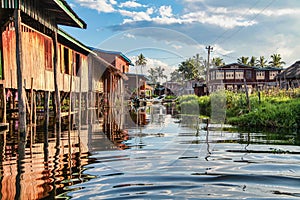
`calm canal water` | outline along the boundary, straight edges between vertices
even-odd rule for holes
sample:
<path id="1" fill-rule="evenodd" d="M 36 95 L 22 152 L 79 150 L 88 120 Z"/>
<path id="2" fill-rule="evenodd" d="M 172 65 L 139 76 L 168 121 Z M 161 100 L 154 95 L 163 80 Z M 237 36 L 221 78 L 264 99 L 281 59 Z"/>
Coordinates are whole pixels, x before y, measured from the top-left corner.
<path id="1" fill-rule="evenodd" d="M 2 199 L 142 199 L 239 199 L 246 198 L 255 199 L 260 198 L 283 199 L 300 198 L 300 133 L 284 131 L 273 132 L 255 131 L 242 131 L 219 125 L 212 125 L 207 129 L 205 124 L 198 124 L 191 118 L 174 118 L 176 112 L 161 105 L 155 105 L 138 111 L 139 114 L 133 109 L 124 116 L 120 115 L 120 111 L 108 112 L 100 120 L 90 117 L 85 121 L 89 124 L 81 127 L 75 127 L 79 130 L 56 132 L 51 125 L 48 130 L 40 126 L 30 128 L 25 136 L 18 136 L 15 131 L 17 123 L 11 123 L 10 131 L 0 133 L 0 173 L 1 181 L 0 190 Z"/>

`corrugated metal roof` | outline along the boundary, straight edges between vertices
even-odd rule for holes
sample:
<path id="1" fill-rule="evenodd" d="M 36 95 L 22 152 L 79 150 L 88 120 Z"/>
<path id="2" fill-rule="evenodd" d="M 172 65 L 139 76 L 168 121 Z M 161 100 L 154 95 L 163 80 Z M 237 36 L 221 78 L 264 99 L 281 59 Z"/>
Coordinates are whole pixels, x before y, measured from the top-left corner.
<path id="1" fill-rule="evenodd" d="M 88 47 L 94 51 L 99 52 L 100 52 L 108 54 L 118 55 L 122 57 L 123 59 L 129 63 L 129 65 L 133 65 L 132 66 L 134 65 L 131 60 L 127 57 L 121 52 L 117 51 L 112 51 L 100 49 L 92 47 Z"/>
<path id="2" fill-rule="evenodd" d="M 85 22 L 77 16 L 77 15 L 67 3 L 65 0 L 0 0 L 0 4 L 1 8 L 6 9 L 21 9 L 25 13 L 34 19 L 45 25 L 50 28 L 56 27 L 58 25 L 63 25 L 81 28 L 86 28 L 87 26 Z"/>

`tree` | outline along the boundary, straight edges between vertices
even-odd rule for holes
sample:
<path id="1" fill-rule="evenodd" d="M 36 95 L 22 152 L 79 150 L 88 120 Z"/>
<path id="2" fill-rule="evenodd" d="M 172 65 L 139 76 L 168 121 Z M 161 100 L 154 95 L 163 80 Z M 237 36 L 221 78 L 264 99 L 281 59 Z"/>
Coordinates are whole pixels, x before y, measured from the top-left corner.
<path id="1" fill-rule="evenodd" d="M 150 78 L 152 83 L 156 83 L 158 79 L 157 71 L 155 69 L 151 68 L 150 69 L 149 71 L 148 69 L 149 77 Z"/>
<path id="2" fill-rule="evenodd" d="M 259 59 L 256 60 L 256 66 L 262 67 L 263 68 L 267 66 L 267 61 L 264 56 L 260 56 Z"/>
<path id="3" fill-rule="evenodd" d="M 283 67 L 282 65 L 286 64 L 285 62 L 280 59 L 282 59 L 280 54 L 274 54 L 269 57 L 271 57 L 271 61 L 269 61 L 269 65 L 273 67 L 281 68 Z"/>
<path id="4" fill-rule="evenodd" d="M 160 80 L 164 78 L 167 79 L 167 77 L 164 73 L 165 69 L 160 66 L 155 68 L 158 78 L 159 80 L 160 78 Z"/>
<path id="5" fill-rule="evenodd" d="M 188 59 L 188 60 L 181 62 L 179 65 L 178 71 L 181 73 L 182 73 L 183 77 L 188 80 L 193 79 L 194 75 L 193 72 L 194 74 L 194 66 L 191 60 L 192 59 Z"/>
<path id="6" fill-rule="evenodd" d="M 185 79 L 190 80 L 194 79 L 198 79 L 198 80 L 205 75 L 205 66 L 203 60 L 199 55 L 200 54 L 196 54 L 196 56 L 194 56 L 191 58 L 187 59 L 187 60 L 180 63 L 179 66 L 178 72 L 182 74 L 184 78 Z"/>
<path id="7" fill-rule="evenodd" d="M 147 60 L 142 53 L 137 57 L 137 59 L 135 63 L 137 66 L 141 66 L 141 74 L 143 74 L 143 71 L 142 70 L 147 63 Z"/>
<path id="8" fill-rule="evenodd" d="M 217 67 L 219 67 L 225 65 L 225 63 L 224 63 L 222 58 L 218 57 L 216 57 L 212 59 L 212 64 Z"/>
<path id="9" fill-rule="evenodd" d="M 248 65 L 248 61 L 249 57 L 245 57 L 243 56 L 237 59 L 237 60 L 239 64 L 241 64 Z"/>
<path id="10" fill-rule="evenodd" d="M 172 82 L 181 82 L 182 80 L 182 75 L 177 68 L 176 70 L 175 70 L 172 72 L 170 74 L 171 77 L 170 78 Z"/>
<path id="11" fill-rule="evenodd" d="M 256 66 L 256 62 L 257 58 L 255 56 L 251 56 L 250 61 L 248 63 L 249 66 Z"/>

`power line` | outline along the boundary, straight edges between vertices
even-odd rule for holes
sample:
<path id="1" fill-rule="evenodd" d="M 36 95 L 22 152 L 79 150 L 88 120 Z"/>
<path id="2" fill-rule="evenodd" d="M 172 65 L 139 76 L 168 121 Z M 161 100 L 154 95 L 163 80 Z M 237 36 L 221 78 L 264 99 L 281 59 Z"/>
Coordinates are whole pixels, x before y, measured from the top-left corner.
<path id="1" fill-rule="evenodd" d="M 251 19 L 251 21 L 255 19 L 264 11 L 273 4 L 276 0 L 273 0 L 268 4 L 258 13 Z M 241 31 L 241 30 L 245 28 L 245 26 L 241 27 L 230 35 L 220 42 L 218 43 L 220 44 L 231 38 L 232 38 L 232 36 L 236 34 Z"/>
<path id="2" fill-rule="evenodd" d="M 224 34 L 225 36 L 225 32 L 226 33 L 230 30 L 228 29 L 226 30 L 215 39 L 211 44 L 213 44 L 217 42 Z M 260 1 L 261 0 L 257 0 L 248 10 L 247 12 L 250 12 Z"/>

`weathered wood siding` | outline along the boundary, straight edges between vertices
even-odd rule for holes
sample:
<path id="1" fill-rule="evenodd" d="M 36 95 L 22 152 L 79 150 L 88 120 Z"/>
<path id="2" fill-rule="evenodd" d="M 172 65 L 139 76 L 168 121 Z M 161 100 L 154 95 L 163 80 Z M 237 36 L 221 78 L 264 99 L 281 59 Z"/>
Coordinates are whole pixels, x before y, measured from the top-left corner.
<path id="1" fill-rule="evenodd" d="M 104 91 L 104 83 L 103 85 L 105 71 L 107 70 L 107 64 L 106 64 L 94 56 L 93 55 L 89 55 L 88 58 L 88 64 L 89 72 L 88 76 L 89 82 L 89 91 L 105 92 Z"/>
<path id="2" fill-rule="evenodd" d="M 70 91 L 71 86 L 70 88 L 71 78 L 72 80 L 72 91 L 75 92 L 87 92 L 88 90 L 88 60 L 87 56 L 75 51 L 64 45 L 60 44 L 59 46 L 58 61 L 60 68 L 60 72 L 58 77 L 59 90 L 62 91 Z M 78 55 L 76 58 L 76 54 Z M 79 61 L 75 60 L 79 59 Z"/>
<path id="3" fill-rule="evenodd" d="M 33 89 L 38 90 L 54 91 L 53 57 L 54 51 L 52 38 L 37 31 L 31 28 L 26 25 L 22 24 L 22 30 L 21 34 L 22 46 L 23 74 L 23 80 L 26 89 L 30 89 L 31 85 L 31 78 L 33 78 Z M 72 91 L 81 92 L 88 91 L 88 61 L 87 56 L 75 51 L 68 47 L 60 44 L 58 52 L 58 61 L 60 70 L 58 82 L 60 91 L 70 91 L 71 75 L 72 72 Z M 2 34 L 3 56 L 3 63 L 5 86 L 7 88 L 12 88 L 17 89 L 16 56 L 16 43 L 15 32 L 13 23 L 9 23 L 4 29 Z M 82 81 L 80 81 L 80 77 L 82 77 Z M 64 56 L 66 52 L 68 55 Z"/>
<path id="4" fill-rule="evenodd" d="M 53 90 L 53 74 L 52 70 L 53 66 L 52 62 L 53 46 L 51 38 L 36 31 L 23 24 L 22 25 L 22 34 L 21 32 L 22 49 L 23 71 L 23 79 L 24 85 L 26 89 L 30 89 L 31 85 L 30 86 L 31 78 L 34 78 L 33 85 L 34 89 L 39 90 Z M 13 23 L 10 23 L 5 29 L 2 34 L 3 46 L 3 57 L 4 71 L 5 87 L 10 88 L 17 88 L 16 57 L 16 43 L 14 25 Z"/>

